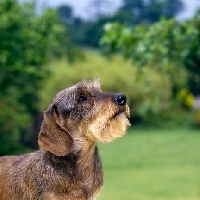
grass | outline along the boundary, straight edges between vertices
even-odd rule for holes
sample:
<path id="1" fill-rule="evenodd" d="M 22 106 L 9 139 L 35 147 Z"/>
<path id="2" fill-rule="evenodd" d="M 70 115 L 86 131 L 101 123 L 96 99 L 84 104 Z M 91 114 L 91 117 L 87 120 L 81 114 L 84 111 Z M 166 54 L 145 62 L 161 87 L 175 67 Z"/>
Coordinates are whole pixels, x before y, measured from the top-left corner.
<path id="1" fill-rule="evenodd" d="M 104 185 L 98 200 L 200 200 L 200 131 L 191 129 L 158 130 L 131 129 L 126 136 L 115 141 L 109 144 L 99 144 L 99 147 L 104 169 Z"/>

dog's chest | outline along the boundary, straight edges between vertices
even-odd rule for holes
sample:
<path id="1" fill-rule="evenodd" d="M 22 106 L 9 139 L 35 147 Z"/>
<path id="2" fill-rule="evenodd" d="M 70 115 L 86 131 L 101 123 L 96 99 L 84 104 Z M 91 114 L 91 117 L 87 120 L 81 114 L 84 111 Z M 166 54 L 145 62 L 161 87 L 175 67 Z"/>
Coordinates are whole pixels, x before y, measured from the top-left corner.
<path id="1" fill-rule="evenodd" d="M 59 161 L 60 164 L 57 163 L 55 169 L 55 164 L 50 173 L 53 179 L 48 188 L 49 188 L 54 187 L 47 192 L 42 200 L 64 200 L 68 199 L 79 200 L 91 200 L 95 199 L 98 195 L 103 184 L 103 177 L 102 164 L 99 156 L 97 150 L 94 155 L 93 159 L 88 160 L 70 159 L 66 160 L 62 162 Z"/>
<path id="2" fill-rule="evenodd" d="M 76 180 L 75 182 L 71 183 L 67 181 L 66 180 L 65 187 L 63 183 L 60 185 L 55 186 L 55 187 L 54 190 L 48 191 L 50 192 L 45 192 L 45 196 L 40 200 L 64 200 L 68 199 L 79 200 L 95 200 L 98 195 L 99 195 L 101 188 L 103 184 L 103 175 L 101 174 L 95 174 L 91 175 L 91 177 L 87 175 L 88 176 L 83 176 L 83 179 L 81 180 Z M 55 188 L 56 188 L 58 189 L 55 190 Z"/>

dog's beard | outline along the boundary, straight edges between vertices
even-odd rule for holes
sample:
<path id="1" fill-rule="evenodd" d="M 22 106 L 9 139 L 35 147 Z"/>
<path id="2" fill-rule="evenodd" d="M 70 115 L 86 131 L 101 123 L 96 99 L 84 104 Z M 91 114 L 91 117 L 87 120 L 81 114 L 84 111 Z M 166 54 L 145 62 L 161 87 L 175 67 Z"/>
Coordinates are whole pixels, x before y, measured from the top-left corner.
<path id="1" fill-rule="evenodd" d="M 99 141 L 104 143 L 109 142 L 110 142 L 115 139 L 124 135 L 125 135 L 127 129 L 130 125 L 130 123 L 127 117 L 129 113 L 128 106 L 125 111 L 113 114 L 112 115 L 111 117 L 107 118 L 99 118 L 94 121 L 93 122 L 89 127 L 89 132 Z"/>

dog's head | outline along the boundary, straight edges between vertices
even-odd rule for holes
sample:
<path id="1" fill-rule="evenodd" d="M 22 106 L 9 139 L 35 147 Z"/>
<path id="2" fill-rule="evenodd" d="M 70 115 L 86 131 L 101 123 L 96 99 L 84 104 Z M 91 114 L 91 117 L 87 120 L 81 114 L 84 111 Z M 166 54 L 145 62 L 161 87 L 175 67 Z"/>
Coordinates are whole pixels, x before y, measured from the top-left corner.
<path id="1" fill-rule="evenodd" d="M 95 141 L 108 142 L 116 138 L 124 135 L 128 126 L 130 125 L 127 116 L 129 116 L 129 109 L 126 103 L 126 96 L 123 94 L 105 93 L 101 92 L 99 79 L 92 81 L 82 81 L 71 87 L 59 92 L 51 102 L 48 109 L 44 113 L 44 120 L 39 135 L 38 141 L 40 148 L 47 150 L 58 156 L 65 156 L 73 151 L 76 141 L 82 142 L 86 141 L 90 141 L 97 142 Z"/>

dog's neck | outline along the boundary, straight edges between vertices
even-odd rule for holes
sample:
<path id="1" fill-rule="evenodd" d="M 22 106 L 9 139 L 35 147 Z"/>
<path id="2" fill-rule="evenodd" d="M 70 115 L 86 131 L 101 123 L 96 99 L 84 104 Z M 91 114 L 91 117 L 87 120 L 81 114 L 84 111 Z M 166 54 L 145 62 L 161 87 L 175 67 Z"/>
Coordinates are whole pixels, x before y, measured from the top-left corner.
<path id="1" fill-rule="evenodd" d="M 88 193 L 88 197 L 98 194 L 103 184 L 103 177 L 102 164 L 99 156 L 97 147 L 96 147 L 95 143 L 90 144 L 92 145 L 85 145 L 85 149 L 84 147 L 81 151 L 75 151 L 66 156 L 56 156 L 51 153 L 47 151 L 44 151 L 44 152 L 48 165 L 51 165 L 51 168 L 56 171 L 56 173 L 61 176 L 64 183 L 65 179 L 66 173 L 67 175 L 66 179 L 71 179 L 70 183 L 71 187 L 73 184 L 77 189 L 77 184 L 79 188 L 85 187 L 84 188 L 84 192 Z"/>
<path id="2" fill-rule="evenodd" d="M 101 186 L 102 188 L 103 182 L 103 177 L 102 164 L 99 156 L 98 149 L 95 142 L 87 141 L 89 142 L 84 142 L 83 146 L 82 146 L 80 151 L 74 153 L 75 157 L 77 156 L 77 165 L 76 169 L 77 171 L 75 172 L 77 180 L 82 180 L 83 185 L 85 185 L 88 194 L 90 193 L 94 195 L 95 196 L 99 193 Z"/>
<path id="3" fill-rule="evenodd" d="M 80 199 L 85 199 L 85 194 L 87 197 L 87 199 L 95 199 L 94 197 L 98 195 L 101 188 L 103 184 L 103 177 L 102 164 L 99 156 L 97 147 L 94 143 L 79 151 L 73 152 L 66 156 L 56 156 L 49 152 L 50 151 L 41 150 L 45 159 L 46 164 L 44 168 L 49 169 L 49 173 L 55 174 L 56 171 L 57 176 L 54 176 L 54 182 L 57 183 L 57 188 L 59 188 L 64 194 L 70 192 L 80 194 Z M 55 177 L 59 177 L 58 180 L 60 181 L 55 181 Z M 68 185 L 66 185 L 66 180 L 68 180 Z M 71 191 L 66 191 L 66 186 L 69 190 Z"/>
<path id="4" fill-rule="evenodd" d="M 91 141 L 87 139 L 83 138 L 85 139 L 80 138 L 82 139 L 76 139 L 76 141 L 74 143 L 74 149 L 72 153 L 78 157 L 79 157 L 79 161 L 80 163 L 83 162 L 90 162 L 93 158 L 94 152 L 95 154 L 96 143 L 95 141 Z"/>
<path id="5" fill-rule="evenodd" d="M 65 156 L 57 156 L 48 151 L 44 151 L 45 156 L 47 160 L 49 160 L 48 164 L 53 164 L 53 166 L 60 166 L 60 169 L 55 169 L 58 170 L 62 170 L 61 171 L 65 170 L 72 173 L 73 179 L 75 178 L 79 180 L 83 179 L 87 176 L 89 177 L 90 175 L 94 173 L 98 173 L 99 175 L 97 176 L 103 176 L 101 160 L 100 159 L 97 147 L 95 142 L 84 141 L 84 143 L 80 143 L 78 146 L 82 148 L 73 149 L 75 150 L 69 154 Z"/>

